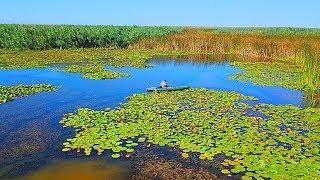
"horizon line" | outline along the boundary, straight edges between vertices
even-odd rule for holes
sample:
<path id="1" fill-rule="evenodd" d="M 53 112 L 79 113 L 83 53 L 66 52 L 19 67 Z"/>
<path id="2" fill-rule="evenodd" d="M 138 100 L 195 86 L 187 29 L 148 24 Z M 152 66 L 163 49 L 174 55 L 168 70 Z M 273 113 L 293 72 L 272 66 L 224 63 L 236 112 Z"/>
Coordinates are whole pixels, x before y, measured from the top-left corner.
<path id="1" fill-rule="evenodd" d="M 37 25 L 60 26 L 58 25 L 63 26 L 129 26 L 148 27 L 159 27 L 163 26 L 164 27 L 177 27 L 196 28 L 241 28 L 289 28 L 308 29 L 320 29 L 320 27 L 315 27 L 295 26 L 256 26 L 254 25 L 250 26 L 246 25 L 242 26 L 216 26 L 196 25 L 156 25 L 128 24 L 81 24 L 73 23 L 75 24 L 67 23 L 0 23 L 0 25 Z"/>

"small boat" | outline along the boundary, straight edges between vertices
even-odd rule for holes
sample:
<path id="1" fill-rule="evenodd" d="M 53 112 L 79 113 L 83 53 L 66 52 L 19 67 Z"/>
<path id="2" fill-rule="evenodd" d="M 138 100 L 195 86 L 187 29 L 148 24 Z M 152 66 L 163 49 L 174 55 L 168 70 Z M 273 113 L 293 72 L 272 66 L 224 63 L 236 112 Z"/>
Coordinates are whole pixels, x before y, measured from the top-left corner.
<path id="1" fill-rule="evenodd" d="M 176 87 L 168 87 L 164 88 L 158 87 L 153 87 L 147 88 L 147 91 L 176 91 L 188 89 L 191 87 L 187 86 L 178 86 Z"/>

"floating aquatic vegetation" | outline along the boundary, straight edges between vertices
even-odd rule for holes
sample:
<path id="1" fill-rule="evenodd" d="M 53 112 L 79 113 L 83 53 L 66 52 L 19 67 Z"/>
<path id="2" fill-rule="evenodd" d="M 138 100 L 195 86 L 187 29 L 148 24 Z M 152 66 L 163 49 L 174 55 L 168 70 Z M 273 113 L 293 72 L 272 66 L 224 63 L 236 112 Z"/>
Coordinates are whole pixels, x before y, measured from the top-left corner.
<path id="1" fill-rule="evenodd" d="M 71 65 L 66 67 L 63 69 L 67 72 L 78 73 L 83 74 L 81 75 L 85 78 L 98 80 L 96 79 L 111 79 L 124 77 L 128 77 L 129 75 L 125 73 L 116 72 L 109 70 L 105 69 L 103 66 L 87 65 Z"/>
<path id="2" fill-rule="evenodd" d="M 121 155 L 118 153 L 114 154 L 112 154 L 112 158 L 116 159 L 120 157 Z"/>
<path id="3" fill-rule="evenodd" d="M 11 101 L 18 97 L 26 96 L 31 94 L 40 93 L 38 92 L 54 91 L 58 88 L 57 87 L 47 84 L 38 84 L 34 85 L 25 85 L 7 86 L 0 86 L 0 104 L 10 101 Z"/>
<path id="4" fill-rule="evenodd" d="M 120 49 L 110 49 L 100 48 L 98 49 L 87 49 L 65 50 L 56 50 L 34 51 L 26 51 L 20 52 L 8 51 L 0 54 L 0 63 L 3 68 L 11 69 L 20 68 L 40 68 L 49 66 L 55 64 L 84 63 L 98 65 L 128 66 L 142 67 L 146 65 L 145 62 L 155 53 L 151 50 L 142 50 Z"/>
<path id="5" fill-rule="evenodd" d="M 255 98 L 242 95 L 237 93 L 199 89 L 192 89 L 184 91 L 157 93 L 137 94 L 129 97 L 129 101 L 119 108 L 106 112 L 87 109 L 79 109 L 77 114 L 70 114 L 61 120 L 64 126 L 70 126 L 77 129 L 75 137 L 67 140 L 63 147 L 69 150 L 84 149 L 87 155 L 94 149 L 101 153 L 105 150 L 110 150 L 117 154 L 128 153 L 127 148 L 133 148 L 140 143 L 136 138 L 144 138 L 147 142 L 162 146 L 166 146 L 180 148 L 185 158 L 187 153 L 198 153 L 201 160 L 212 160 L 217 155 L 221 153 L 231 157 L 221 164 L 227 168 L 221 172 L 229 174 L 245 172 L 245 178 L 274 178 L 278 179 L 299 178 L 309 178 L 320 177 L 319 136 L 320 110 L 315 108 L 301 109 L 294 106 L 276 106 L 265 104 L 252 106 L 238 102 L 242 100 L 255 100 Z M 258 116 L 246 116 L 246 112 L 250 109 L 264 114 L 269 118 L 265 120 Z"/>
<path id="6" fill-rule="evenodd" d="M 310 86 L 306 84 L 303 78 L 304 70 L 302 66 L 291 64 L 291 65 L 286 62 L 246 62 L 236 61 L 231 64 L 237 67 L 239 67 L 245 70 L 244 72 L 240 72 L 234 75 L 230 76 L 230 79 L 234 79 L 246 82 L 250 82 L 261 85 L 274 86 L 278 86 L 305 91 L 310 91 L 315 92 L 320 91 L 320 87 Z"/>
<path id="7" fill-rule="evenodd" d="M 67 64 L 84 63 L 98 65 L 108 65 L 120 67 L 122 66 L 143 67 L 147 67 L 146 61 L 154 56 L 171 55 L 184 55 L 195 54 L 194 52 L 182 51 L 162 51 L 152 50 L 130 49 L 111 49 L 99 48 L 97 49 L 87 49 L 65 50 L 58 50 L 32 51 L 24 51 L 20 52 L 10 51 L 6 51 L 0 54 L 0 67 L 8 69 L 27 68 L 40 68 L 45 67 L 56 64 Z"/>
<path id="8" fill-rule="evenodd" d="M 184 158 L 187 159 L 189 156 L 189 154 L 184 152 L 180 155 Z"/>
<path id="9" fill-rule="evenodd" d="M 191 52 L 169 51 L 144 50 L 134 49 L 105 49 L 102 48 L 98 49 L 88 49 L 66 50 L 57 50 L 35 51 L 29 51 L 19 52 L 7 51 L 3 53 L 0 53 L 0 68 L 10 69 L 29 68 L 41 68 L 59 64 L 67 65 L 67 67 L 62 69 L 68 72 L 81 73 L 85 78 L 98 79 L 103 79 L 116 78 L 128 76 L 128 74 L 114 72 L 102 68 L 106 65 L 110 65 L 116 67 L 130 66 L 140 68 L 147 67 L 147 61 L 154 56 L 173 55 L 183 55 L 192 54 Z"/>

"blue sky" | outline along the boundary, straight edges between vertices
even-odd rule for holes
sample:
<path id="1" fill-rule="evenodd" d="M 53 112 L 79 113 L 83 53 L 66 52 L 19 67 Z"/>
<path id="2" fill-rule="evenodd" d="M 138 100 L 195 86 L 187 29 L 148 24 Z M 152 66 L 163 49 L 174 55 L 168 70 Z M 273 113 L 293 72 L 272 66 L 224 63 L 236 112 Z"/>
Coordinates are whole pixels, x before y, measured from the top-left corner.
<path id="1" fill-rule="evenodd" d="M 271 27 L 280 26 L 303 27 L 320 27 L 320 0 L 2 0 L 0 3 L 0 23 L 48 24 L 77 24 L 130 25 L 168 25 L 191 26 L 208 26 L 212 27 L 221 26 L 227 27 L 232 26 L 266 26 Z"/>

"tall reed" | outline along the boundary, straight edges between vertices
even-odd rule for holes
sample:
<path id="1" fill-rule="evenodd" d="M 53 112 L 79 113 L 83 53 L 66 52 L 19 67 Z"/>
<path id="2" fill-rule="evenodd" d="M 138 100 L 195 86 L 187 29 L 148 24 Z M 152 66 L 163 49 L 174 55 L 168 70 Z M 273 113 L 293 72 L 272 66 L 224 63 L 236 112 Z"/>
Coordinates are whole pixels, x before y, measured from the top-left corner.
<path id="1" fill-rule="evenodd" d="M 310 49 L 310 47 L 305 47 L 303 50 L 303 64 L 304 70 L 302 76 L 301 75 L 302 81 L 306 86 L 313 87 L 313 91 L 316 91 L 320 89 L 320 55 Z"/>
<path id="2" fill-rule="evenodd" d="M 178 32 L 180 28 L 172 27 L 150 27 L 128 26 L 95 26 L 73 25 L 26 25 L 4 24 L 0 24 L 0 49 L 19 50 L 42 50 L 55 49 L 78 48 L 117 47 L 124 48 L 141 38 L 145 37 L 167 35 L 173 33 Z"/>
<path id="3" fill-rule="evenodd" d="M 181 50 L 198 52 L 203 53 L 213 53 L 211 52 L 219 53 L 232 54 L 246 56 L 266 58 L 273 58 L 286 57 L 297 58 L 301 56 L 298 50 L 307 45 L 313 50 L 320 49 L 320 33 L 312 36 L 302 35 L 277 35 L 269 34 L 265 35 L 250 33 L 240 33 L 232 32 L 218 33 L 213 30 L 193 29 L 187 29 L 181 33 L 157 37 L 145 38 L 130 46 L 133 48 L 153 49 L 164 50 Z"/>

